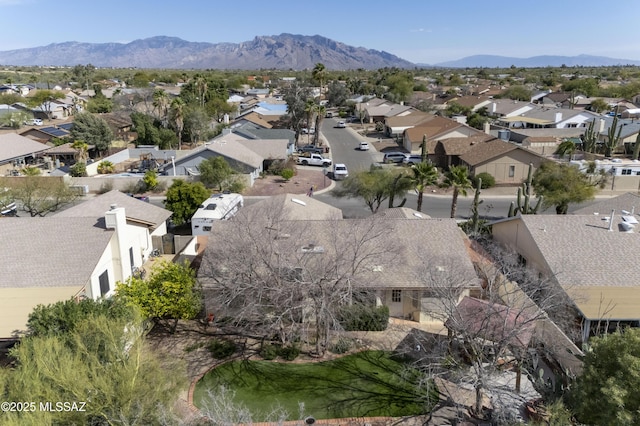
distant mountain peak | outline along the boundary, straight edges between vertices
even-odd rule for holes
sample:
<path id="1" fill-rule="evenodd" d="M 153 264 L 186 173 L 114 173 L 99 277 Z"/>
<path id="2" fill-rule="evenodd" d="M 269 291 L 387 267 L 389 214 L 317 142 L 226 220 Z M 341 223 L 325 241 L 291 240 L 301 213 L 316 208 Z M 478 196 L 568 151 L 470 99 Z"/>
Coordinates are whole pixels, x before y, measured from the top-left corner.
<path id="1" fill-rule="evenodd" d="M 175 68 L 214 69 L 259 69 L 264 68 L 301 70 L 313 68 L 317 63 L 323 63 L 327 69 L 375 69 L 387 67 L 412 68 L 415 64 L 388 53 L 366 48 L 349 46 L 319 35 L 309 36 L 283 33 L 279 35 L 265 36 L 256 36 L 253 40 L 240 43 L 223 43 L 189 42 L 177 37 L 159 36 L 135 40 L 128 43 L 85 43 L 75 42 L 53 43 L 45 47 L 41 47 L 0 52 L 0 64 L 9 65 L 38 66 L 70 66 L 89 63 L 99 67 Z"/>

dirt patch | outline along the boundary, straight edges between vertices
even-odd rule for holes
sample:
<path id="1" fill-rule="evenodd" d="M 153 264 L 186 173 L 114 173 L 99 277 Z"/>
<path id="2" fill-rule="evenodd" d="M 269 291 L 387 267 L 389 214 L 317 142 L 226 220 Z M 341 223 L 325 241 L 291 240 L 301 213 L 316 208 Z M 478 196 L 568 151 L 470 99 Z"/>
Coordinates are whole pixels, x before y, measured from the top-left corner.
<path id="1" fill-rule="evenodd" d="M 297 174 L 287 182 L 279 176 L 265 175 L 265 177 L 256 179 L 253 186 L 244 191 L 244 195 L 249 196 L 272 196 L 286 193 L 299 194 L 306 194 L 313 185 L 315 191 L 319 191 L 329 186 L 332 182 L 329 177 L 325 177 L 321 168 L 316 169 L 296 168 Z"/>

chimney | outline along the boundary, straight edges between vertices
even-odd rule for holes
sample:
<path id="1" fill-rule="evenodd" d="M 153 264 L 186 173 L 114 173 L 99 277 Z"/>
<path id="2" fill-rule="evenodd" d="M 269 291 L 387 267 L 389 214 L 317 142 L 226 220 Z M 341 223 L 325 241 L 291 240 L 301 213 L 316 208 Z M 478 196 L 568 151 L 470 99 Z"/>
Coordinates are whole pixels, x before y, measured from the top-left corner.
<path id="1" fill-rule="evenodd" d="M 599 131 L 600 133 L 604 131 L 605 129 L 605 121 L 604 119 L 600 119 L 599 122 Z"/>
<path id="2" fill-rule="evenodd" d="M 131 276 L 133 266 L 130 261 L 129 248 L 133 245 L 128 241 L 127 228 L 125 209 L 114 204 L 112 204 L 109 211 L 105 212 L 105 222 L 106 228 L 115 230 L 115 240 L 112 247 L 112 257 L 115 279 L 123 282 Z"/>
<path id="3" fill-rule="evenodd" d="M 493 113 L 497 112 L 496 111 L 497 106 L 495 102 L 494 101 L 491 105 L 491 112 Z"/>
<path id="4" fill-rule="evenodd" d="M 561 121 L 562 121 L 562 112 L 556 112 L 555 115 L 555 122 L 558 123 Z"/>
<path id="5" fill-rule="evenodd" d="M 489 134 L 490 134 L 490 129 L 491 127 L 489 122 L 485 122 L 483 126 L 483 129 L 484 133 Z"/>
<path id="6" fill-rule="evenodd" d="M 615 210 L 612 210 L 609 221 L 609 226 L 608 231 L 613 231 L 613 227 L 614 217 Z"/>

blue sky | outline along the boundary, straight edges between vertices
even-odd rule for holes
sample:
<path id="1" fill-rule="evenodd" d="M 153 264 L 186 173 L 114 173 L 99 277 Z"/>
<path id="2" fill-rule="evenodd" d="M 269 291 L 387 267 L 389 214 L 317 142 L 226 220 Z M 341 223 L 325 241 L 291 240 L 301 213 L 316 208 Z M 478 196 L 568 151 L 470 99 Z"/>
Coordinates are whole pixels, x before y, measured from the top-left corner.
<path id="1" fill-rule="evenodd" d="M 479 54 L 509 56 L 522 58 L 540 55 L 559 55 L 570 56 L 585 54 L 640 61 L 640 45 L 637 22 L 640 15 L 640 0 L 626 0 L 614 2 L 607 0 L 539 0 L 533 1 L 511 0 L 368 0 L 321 0 L 232 1 L 206 0 L 113 0 L 105 1 L 83 0 L 0 0 L 0 51 L 42 46 L 69 41 L 96 43 L 116 42 L 125 43 L 138 39 L 162 35 L 178 37 L 188 41 L 217 43 L 249 41 L 255 37 L 286 33 L 323 36 L 350 45 L 385 51 L 415 63 L 432 64 Z"/>

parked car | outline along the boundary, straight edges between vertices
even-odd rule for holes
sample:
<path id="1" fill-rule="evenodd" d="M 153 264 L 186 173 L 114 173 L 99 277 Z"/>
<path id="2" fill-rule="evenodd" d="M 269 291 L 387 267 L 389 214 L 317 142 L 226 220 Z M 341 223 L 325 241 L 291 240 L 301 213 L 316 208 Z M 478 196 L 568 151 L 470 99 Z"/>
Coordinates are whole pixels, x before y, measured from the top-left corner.
<path id="1" fill-rule="evenodd" d="M 396 151 L 392 152 L 388 152 L 384 154 L 383 162 L 386 163 L 402 163 L 405 157 L 405 153 L 399 152 L 400 151 Z"/>
<path id="2" fill-rule="evenodd" d="M 304 134 L 311 134 L 311 135 L 315 134 L 315 128 L 311 127 L 313 128 L 307 129 L 309 128 L 304 128 L 300 131 Z"/>
<path id="3" fill-rule="evenodd" d="M 406 154 L 404 159 L 402 160 L 403 164 L 410 165 L 420 163 L 422 162 L 422 156 L 419 154 Z"/>
<path id="4" fill-rule="evenodd" d="M 299 147 L 298 148 L 298 153 L 315 153 L 320 154 L 324 153 L 324 149 L 322 147 L 318 147 L 314 145 L 307 145 Z"/>
<path id="5" fill-rule="evenodd" d="M 339 121 L 336 126 L 338 128 L 346 128 L 346 123 L 343 121 Z"/>
<path id="6" fill-rule="evenodd" d="M 42 119 L 37 118 L 33 118 L 35 119 L 32 119 L 25 121 L 25 125 L 34 125 L 39 126 L 43 125 L 43 123 Z"/>
<path id="7" fill-rule="evenodd" d="M 368 143 L 363 141 L 364 142 L 360 142 L 358 146 L 358 150 L 362 151 L 366 151 L 369 150 L 369 145 Z"/>
<path id="8" fill-rule="evenodd" d="M 334 165 L 333 172 L 333 176 L 335 180 L 340 180 L 344 179 L 348 177 L 348 171 L 346 165 L 341 163 L 337 163 Z"/>
<path id="9" fill-rule="evenodd" d="M 325 158 L 319 154 L 312 153 L 308 156 L 300 156 L 297 161 L 299 165 L 300 164 L 306 166 L 311 165 L 316 166 L 327 167 L 331 165 L 332 163 L 331 159 Z"/>

